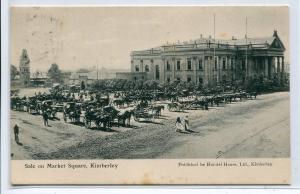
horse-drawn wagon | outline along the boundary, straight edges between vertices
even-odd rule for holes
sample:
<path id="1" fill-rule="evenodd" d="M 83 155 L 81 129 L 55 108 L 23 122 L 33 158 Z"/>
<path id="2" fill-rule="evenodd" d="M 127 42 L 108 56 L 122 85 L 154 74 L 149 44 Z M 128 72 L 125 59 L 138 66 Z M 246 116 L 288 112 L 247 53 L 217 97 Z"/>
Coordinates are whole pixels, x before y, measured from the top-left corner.
<path id="1" fill-rule="evenodd" d="M 101 125 L 102 124 L 105 129 L 108 125 L 110 121 L 110 116 L 106 113 L 104 112 L 102 108 L 99 109 L 88 109 L 85 113 L 83 121 L 84 123 L 86 128 L 90 128 L 93 121 L 97 127 L 98 129 Z"/>
<path id="2" fill-rule="evenodd" d="M 139 108 L 141 109 L 135 109 L 133 113 L 133 117 L 136 122 L 138 122 L 143 121 L 141 120 L 153 122 L 154 121 L 155 113 L 153 110 L 149 109 Z"/>
<path id="3" fill-rule="evenodd" d="M 37 106 L 41 109 L 42 113 L 46 113 L 48 116 L 48 118 L 55 118 L 57 114 L 57 111 L 55 107 L 53 107 L 54 103 L 54 101 L 52 100 L 44 100 L 46 101 L 42 101 L 41 103 L 42 104 Z"/>
<path id="4" fill-rule="evenodd" d="M 72 122 L 80 122 L 81 110 L 80 104 L 79 103 L 71 102 L 66 102 L 68 103 L 64 103 L 63 110 L 63 117 L 65 122 L 67 122 L 68 117 L 71 121 Z"/>
<path id="5" fill-rule="evenodd" d="M 168 104 L 167 107 L 169 111 L 174 112 L 174 111 L 178 112 L 182 112 L 184 109 L 184 105 L 178 102 L 172 102 Z"/>

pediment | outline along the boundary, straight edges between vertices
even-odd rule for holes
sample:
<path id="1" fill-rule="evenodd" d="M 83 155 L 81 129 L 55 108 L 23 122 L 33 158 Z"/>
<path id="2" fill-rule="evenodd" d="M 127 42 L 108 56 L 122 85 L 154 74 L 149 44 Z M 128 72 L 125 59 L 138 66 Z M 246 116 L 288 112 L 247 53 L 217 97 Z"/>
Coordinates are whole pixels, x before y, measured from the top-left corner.
<path id="1" fill-rule="evenodd" d="M 276 49 L 283 51 L 285 50 L 285 48 L 281 40 L 277 37 L 276 37 L 271 44 L 269 48 Z"/>

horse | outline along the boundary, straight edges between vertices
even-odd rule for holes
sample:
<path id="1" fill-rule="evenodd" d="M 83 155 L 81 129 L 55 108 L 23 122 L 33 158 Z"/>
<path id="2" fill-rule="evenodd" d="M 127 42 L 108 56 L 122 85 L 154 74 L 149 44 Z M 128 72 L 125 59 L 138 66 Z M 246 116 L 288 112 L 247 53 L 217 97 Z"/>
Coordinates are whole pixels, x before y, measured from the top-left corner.
<path id="1" fill-rule="evenodd" d="M 154 110 L 156 118 L 157 117 L 161 116 L 161 110 L 164 110 L 165 107 L 162 105 L 154 105 L 150 108 L 153 110 Z"/>
<path id="2" fill-rule="evenodd" d="M 126 119 L 127 121 L 127 126 L 130 126 L 130 121 L 133 114 L 133 111 L 131 110 L 125 110 L 124 112 L 120 112 L 117 114 L 118 124 L 120 124 L 121 122 L 122 126 L 126 126 Z"/>

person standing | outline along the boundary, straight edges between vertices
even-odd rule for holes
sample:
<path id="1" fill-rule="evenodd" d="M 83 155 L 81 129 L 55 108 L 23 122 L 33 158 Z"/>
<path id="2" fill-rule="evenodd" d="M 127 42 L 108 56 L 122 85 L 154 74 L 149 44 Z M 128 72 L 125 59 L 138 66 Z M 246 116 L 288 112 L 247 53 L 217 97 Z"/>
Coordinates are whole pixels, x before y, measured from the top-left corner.
<path id="1" fill-rule="evenodd" d="M 14 129 L 15 141 L 18 145 L 19 143 L 19 128 L 17 124 L 15 124 Z"/>
<path id="2" fill-rule="evenodd" d="M 44 125 L 47 126 L 48 126 L 48 117 L 47 110 L 44 110 L 42 115 L 43 117 Z"/>
<path id="3" fill-rule="evenodd" d="M 183 130 L 183 126 L 181 120 L 181 118 L 179 117 L 177 117 L 175 125 L 176 130 L 174 131 L 177 132 L 181 132 Z"/>
<path id="4" fill-rule="evenodd" d="M 189 119 L 187 114 L 184 119 L 184 130 L 187 131 L 189 130 Z"/>

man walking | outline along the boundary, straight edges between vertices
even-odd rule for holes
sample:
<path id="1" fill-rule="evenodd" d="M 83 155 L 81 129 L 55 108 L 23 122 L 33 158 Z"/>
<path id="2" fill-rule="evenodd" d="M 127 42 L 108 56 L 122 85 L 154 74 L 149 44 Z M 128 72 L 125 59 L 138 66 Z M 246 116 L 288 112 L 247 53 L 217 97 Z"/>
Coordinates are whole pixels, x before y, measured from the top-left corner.
<path id="1" fill-rule="evenodd" d="M 19 128 L 17 124 L 15 124 L 14 129 L 15 141 L 18 145 L 19 143 Z"/>
<path id="2" fill-rule="evenodd" d="M 42 115 L 43 117 L 44 125 L 47 126 L 48 126 L 48 115 L 46 110 L 44 110 Z"/>

